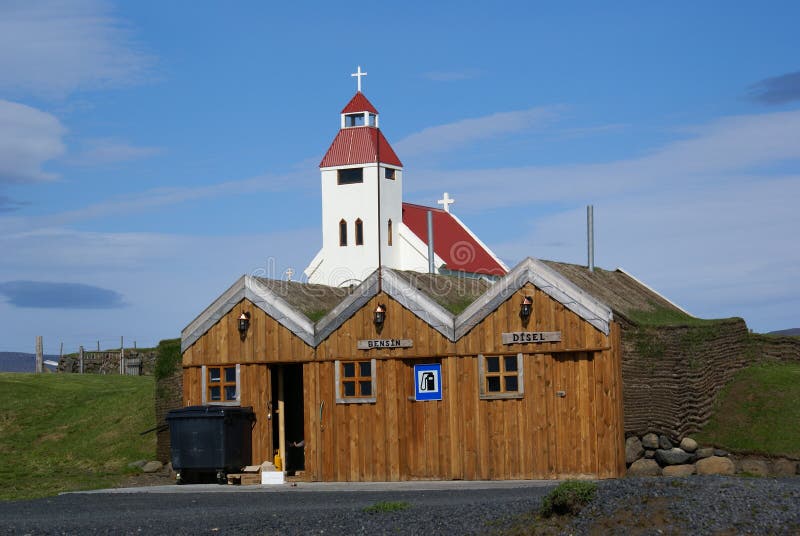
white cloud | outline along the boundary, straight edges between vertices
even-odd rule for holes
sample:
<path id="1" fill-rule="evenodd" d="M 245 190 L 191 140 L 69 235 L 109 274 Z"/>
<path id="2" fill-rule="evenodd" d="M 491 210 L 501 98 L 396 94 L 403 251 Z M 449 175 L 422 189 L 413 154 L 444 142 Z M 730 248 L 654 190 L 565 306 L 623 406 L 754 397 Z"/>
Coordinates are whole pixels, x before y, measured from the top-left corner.
<path id="1" fill-rule="evenodd" d="M 78 166 L 99 166 L 151 157 L 162 152 L 162 149 L 155 147 L 138 147 L 121 140 L 109 139 L 91 139 L 83 141 L 83 148 L 81 152 L 69 160 L 70 164 Z"/>
<path id="2" fill-rule="evenodd" d="M 131 30 L 113 15 L 109 4 L 101 0 L 49 0 L 32 2 L 13 1 L 0 3 L 0 89 L 15 91 L 27 91 L 46 96 L 60 96 L 75 90 L 126 85 L 142 80 L 153 59 L 141 51 L 133 40 Z"/>
<path id="3" fill-rule="evenodd" d="M 46 162 L 62 155 L 65 150 L 62 138 L 66 130 L 56 117 L 28 106 L 0 99 L 0 184 L 45 181 L 56 179 L 56 174 L 44 171 L 42 167 Z"/>
<path id="4" fill-rule="evenodd" d="M 644 156 L 607 163 L 593 164 L 518 167 L 474 170 L 419 170 L 406 185 L 408 191 L 449 191 L 459 196 L 459 207 L 466 211 L 536 203 L 565 202 L 588 202 L 641 192 L 716 187 L 723 188 L 730 183 L 760 180 L 750 172 L 764 166 L 777 165 L 800 159 L 800 110 L 776 113 L 725 118 L 688 131 L 693 137 L 666 144 Z"/>
<path id="5" fill-rule="evenodd" d="M 396 151 L 404 157 L 443 152 L 453 150 L 478 141 L 495 138 L 499 136 L 522 131 L 546 124 L 557 115 L 558 107 L 538 107 L 533 109 L 505 112 L 500 112 L 477 118 L 465 119 L 447 124 L 426 128 L 419 132 L 410 135 L 394 144 Z"/>

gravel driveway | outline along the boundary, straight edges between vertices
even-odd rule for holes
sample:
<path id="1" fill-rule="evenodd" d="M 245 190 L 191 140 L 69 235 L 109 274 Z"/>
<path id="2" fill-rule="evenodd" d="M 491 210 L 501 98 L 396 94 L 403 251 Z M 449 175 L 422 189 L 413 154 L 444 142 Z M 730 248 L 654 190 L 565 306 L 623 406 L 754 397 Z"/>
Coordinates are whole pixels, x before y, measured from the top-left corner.
<path id="1" fill-rule="evenodd" d="M 369 491 L 333 491 L 320 486 L 285 488 L 281 491 L 218 492 L 193 493 L 188 487 L 180 493 L 123 493 L 69 494 L 49 499 L 0 503 L 0 534 L 237 534 L 288 535 L 301 534 L 403 534 L 424 535 L 499 534 L 522 523 L 515 517 L 535 509 L 555 483 L 481 489 L 459 489 L 464 486 L 453 482 L 448 489 Z M 800 534 L 800 479 L 777 480 L 697 476 L 679 479 L 660 478 L 599 481 L 598 499 L 576 519 L 569 532 L 576 534 L 722 534 Z M 369 513 L 363 509 L 381 501 L 409 503 L 408 510 Z"/>

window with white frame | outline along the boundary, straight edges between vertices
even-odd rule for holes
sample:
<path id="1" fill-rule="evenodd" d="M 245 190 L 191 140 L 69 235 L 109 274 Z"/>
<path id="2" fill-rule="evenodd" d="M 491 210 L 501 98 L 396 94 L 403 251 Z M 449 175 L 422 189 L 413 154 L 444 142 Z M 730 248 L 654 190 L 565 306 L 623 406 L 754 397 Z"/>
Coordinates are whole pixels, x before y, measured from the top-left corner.
<path id="1" fill-rule="evenodd" d="M 480 389 L 480 398 L 484 399 L 503 398 L 522 398 L 524 393 L 523 370 L 523 364 L 522 353 L 514 355 L 507 355 L 491 356 L 479 355 Z"/>

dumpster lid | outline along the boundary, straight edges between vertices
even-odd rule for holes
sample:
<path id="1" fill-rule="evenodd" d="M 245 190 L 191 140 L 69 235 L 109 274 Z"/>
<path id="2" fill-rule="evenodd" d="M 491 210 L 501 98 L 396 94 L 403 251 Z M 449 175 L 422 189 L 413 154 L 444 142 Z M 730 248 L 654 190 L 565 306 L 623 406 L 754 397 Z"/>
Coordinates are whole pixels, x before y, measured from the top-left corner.
<path id="1" fill-rule="evenodd" d="M 207 418 L 231 416 L 240 416 L 252 419 L 254 417 L 253 408 L 249 406 L 202 405 L 191 406 L 170 410 L 165 420 L 187 418 L 196 418 L 200 417 Z"/>

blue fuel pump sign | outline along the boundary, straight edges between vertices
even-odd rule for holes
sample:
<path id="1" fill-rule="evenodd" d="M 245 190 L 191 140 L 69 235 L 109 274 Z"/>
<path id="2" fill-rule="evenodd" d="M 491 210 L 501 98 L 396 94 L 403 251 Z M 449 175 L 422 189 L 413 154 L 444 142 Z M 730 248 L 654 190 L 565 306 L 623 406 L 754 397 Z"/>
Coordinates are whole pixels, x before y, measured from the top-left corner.
<path id="1" fill-rule="evenodd" d="M 415 390 L 415 400 L 419 401 L 442 400 L 441 364 L 423 364 L 414 366 Z"/>

